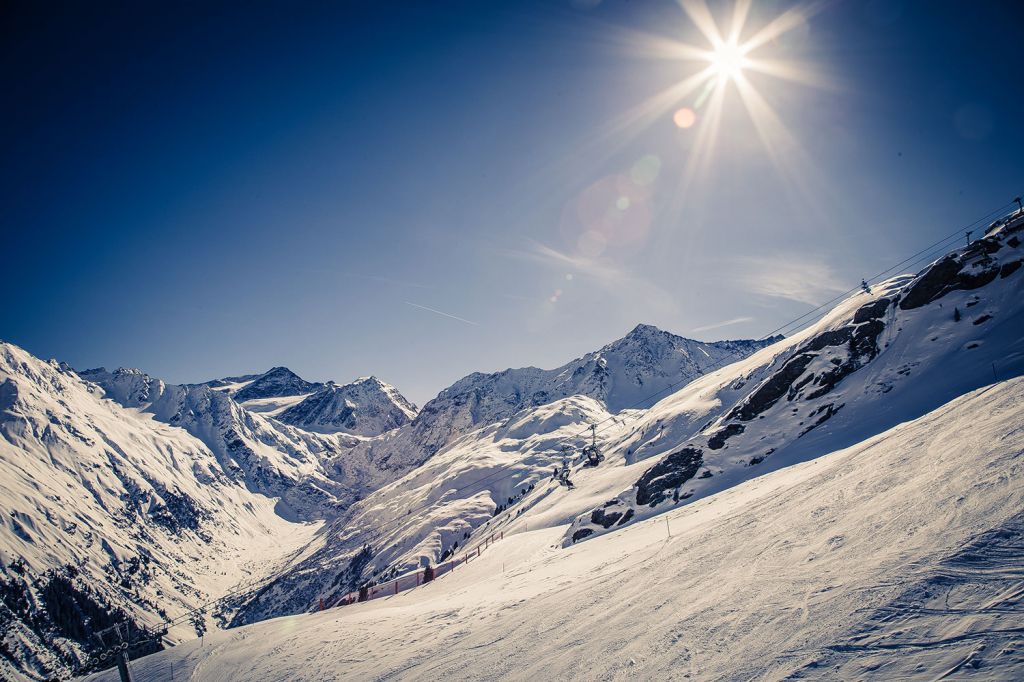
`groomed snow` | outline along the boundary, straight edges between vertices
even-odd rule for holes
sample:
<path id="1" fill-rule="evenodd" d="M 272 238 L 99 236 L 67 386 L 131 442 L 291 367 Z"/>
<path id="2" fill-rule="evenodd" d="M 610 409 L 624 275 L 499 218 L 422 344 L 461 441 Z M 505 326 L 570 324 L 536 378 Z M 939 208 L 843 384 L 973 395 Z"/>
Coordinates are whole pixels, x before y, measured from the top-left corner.
<path id="1" fill-rule="evenodd" d="M 747 679 L 818 678 L 930 679 L 976 675 L 988 679 L 1020 679 L 1024 673 L 1024 565 L 1021 474 L 1024 463 L 1024 377 L 980 389 L 852 447 L 762 476 L 679 508 L 565 549 L 559 548 L 565 525 L 510 534 L 476 561 L 424 587 L 373 602 L 307 615 L 280 618 L 213 635 L 131 663 L 137 681 L 173 680 L 503 679 Z M 115 671 L 91 679 L 116 680 Z"/>

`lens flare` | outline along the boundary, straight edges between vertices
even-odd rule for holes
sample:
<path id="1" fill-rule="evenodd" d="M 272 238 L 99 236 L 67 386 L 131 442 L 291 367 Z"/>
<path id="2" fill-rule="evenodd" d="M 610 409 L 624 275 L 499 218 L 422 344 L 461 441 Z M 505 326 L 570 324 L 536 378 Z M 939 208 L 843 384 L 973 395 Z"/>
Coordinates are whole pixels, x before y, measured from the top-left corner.
<path id="1" fill-rule="evenodd" d="M 676 126 L 682 129 L 687 129 L 692 127 L 696 123 L 697 117 L 694 110 L 688 107 L 683 107 L 678 109 L 673 116 L 673 120 Z"/>

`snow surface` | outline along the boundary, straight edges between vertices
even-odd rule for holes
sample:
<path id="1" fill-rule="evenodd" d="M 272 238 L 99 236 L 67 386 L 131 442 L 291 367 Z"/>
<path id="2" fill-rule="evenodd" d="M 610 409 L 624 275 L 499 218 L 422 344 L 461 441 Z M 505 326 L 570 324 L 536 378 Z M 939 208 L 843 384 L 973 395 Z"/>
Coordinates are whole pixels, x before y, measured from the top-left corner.
<path id="1" fill-rule="evenodd" d="M 131 663 L 139 682 L 176 679 L 214 680 L 467 679 L 849 679 L 1020 679 L 1024 670 L 1024 526 L 1022 476 L 1024 472 L 1024 379 L 1016 378 L 972 392 L 916 420 L 902 424 L 859 444 L 762 476 L 655 517 L 562 549 L 563 525 L 510 533 L 479 559 L 434 582 L 393 597 L 308 615 L 284 617 L 216 634 Z M 115 671 L 89 679 L 115 680 Z"/>
<path id="2" fill-rule="evenodd" d="M 657 512 L 655 508 L 712 494 L 754 476 L 857 443 L 898 423 L 916 417 L 991 380 L 1024 374 L 1024 268 L 1020 268 L 1024 253 L 1018 234 L 1001 230 L 943 257 L 915 276 L 898 276 L 846 299 L 814 325 L 747 358 L 697 380 L 652 407 L 634 424 L 631 432 L 608 444 L 610 460 L 621 457 L 627 464 L 673 453 L 685 463 L 700 459 L 697 468 L 670 467 L 664 457 L 656 469 L 579 517 L 565 540 L 572 542 Z"/>

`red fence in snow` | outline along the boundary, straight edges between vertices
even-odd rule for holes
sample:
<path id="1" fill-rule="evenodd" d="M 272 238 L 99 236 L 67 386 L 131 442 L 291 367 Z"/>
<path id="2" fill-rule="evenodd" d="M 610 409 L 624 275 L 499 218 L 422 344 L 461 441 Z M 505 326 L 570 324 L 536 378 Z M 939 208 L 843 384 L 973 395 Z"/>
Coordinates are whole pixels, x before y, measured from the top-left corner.
<path id="1" fill-rule="evenodd" d="M 423 569 L 397 577 L 387 582 L 371 586 L 336 597 L 326 599 L 320 598 L 314 608 L 320 610 L 394 595 L 413 588 L 430 581 L 425 580 L 428 569 Z M 448 561 L 433 567 L 433 580 L 449 573 L 459 566 L 467 563 L 476 558 L 493 543 L 503 538 L 503 531 L 490 535 L 474 548 L 469 550 L 460 557 Z"/>

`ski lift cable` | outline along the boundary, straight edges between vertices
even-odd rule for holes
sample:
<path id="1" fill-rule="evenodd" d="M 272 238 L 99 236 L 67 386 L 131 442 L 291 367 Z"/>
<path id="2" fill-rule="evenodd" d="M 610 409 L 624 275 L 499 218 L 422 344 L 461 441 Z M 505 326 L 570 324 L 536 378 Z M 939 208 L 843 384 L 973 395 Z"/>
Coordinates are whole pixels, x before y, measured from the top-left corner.
<path id="1" fill-rule="evenodd" d="M 258 580 L 237 586 L 218 598 L 211 600 L 189 610 L 174 619 L 166 619 L 156 625 L 157 629 L 169 628 L 205 611 L 215 605 L 246 592 L 264 587 L 275 581 L 277 576 L 267 576 Z M 964 226 L 959 227 L 948 235 L 892 266 L 865 280 L 870 283 L 908 264 L 921 259 L 923 255 L 941 246 L 954 237 L 959 238 L 965 230 L 976 226 L 1003 212 L 1016 202 L 1009 202 Z M 825 307 L 859 290 L 858 285 L 767 333 L 756 340 L 764 340 L 798 323 L 802 326 L 809 323 L 806 318 Z M 499 470 L 454 489 L 455 493 L 480 492 L 490 483 L 514 476 L 518 473 Z M 409 513 L 429 509 L 434 503 L 429 503 L 409 510 L 406 516 L 398 517 L 377 527 L 368 542 L 382 538 L 386 530 L 406 520 Z M 658 396 L 691 381 L 691 378 L 684 378 L 638 400 L 625 409 L 637 409 Z M 608 428 L 600 426 L 616 417 L 612 415 L 589 426 L 579 433 L 561 438 L 555 445 L 579 438 L 590 431 L 593 435 Z M 703 373 L 721 368 L 730 359 L 728 355 L 702 369 Z M 733 351 L 726 351 L 732 355 L 738 355 Z"/>

